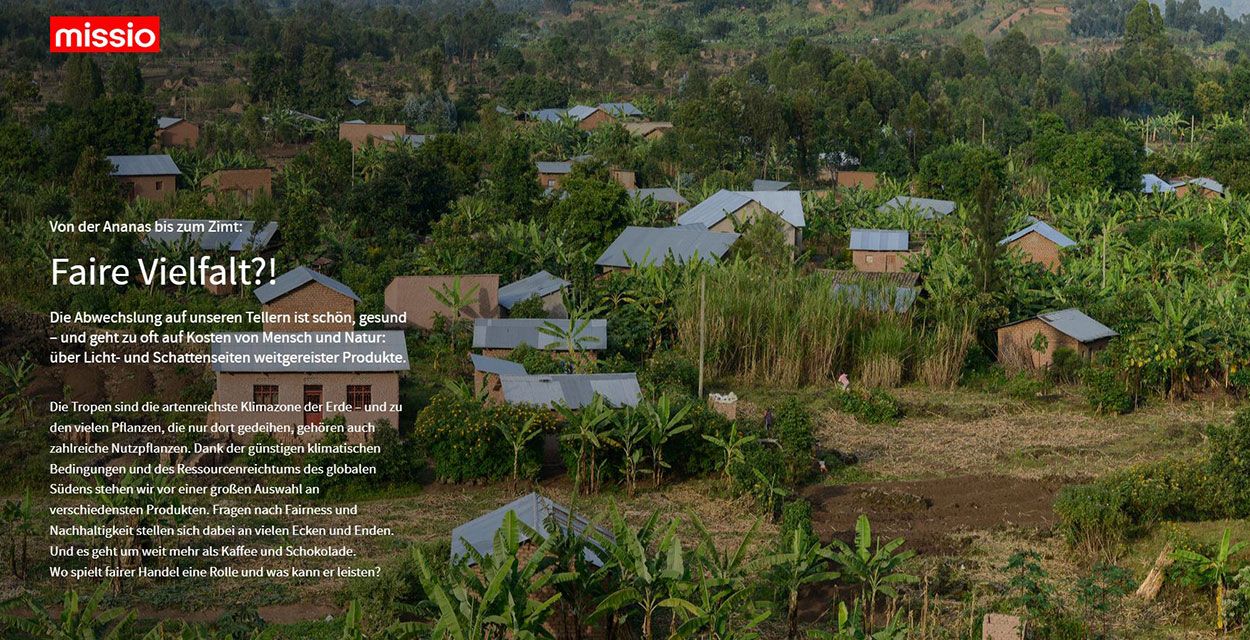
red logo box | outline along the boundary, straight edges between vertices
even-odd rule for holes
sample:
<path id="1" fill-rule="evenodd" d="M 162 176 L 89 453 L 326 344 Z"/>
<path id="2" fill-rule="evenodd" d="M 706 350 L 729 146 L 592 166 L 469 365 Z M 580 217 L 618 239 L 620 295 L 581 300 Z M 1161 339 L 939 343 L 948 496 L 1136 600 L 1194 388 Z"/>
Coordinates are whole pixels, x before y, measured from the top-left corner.
<path id="1" fill-rule="evenodd" d="M 160 51 L 160 16 L 51 16 L 50 21 L 50 53 L 155 53 Z"/>

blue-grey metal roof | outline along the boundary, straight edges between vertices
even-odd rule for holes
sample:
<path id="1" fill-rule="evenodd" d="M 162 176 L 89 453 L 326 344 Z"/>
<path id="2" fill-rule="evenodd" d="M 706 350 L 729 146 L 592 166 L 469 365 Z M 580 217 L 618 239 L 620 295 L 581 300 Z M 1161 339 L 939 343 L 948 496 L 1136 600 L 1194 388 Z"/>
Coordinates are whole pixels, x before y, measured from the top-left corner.
<path id="1" fill-rule="evenodd" d="M 793 227 L 805 227 L 805 220 L 801 196 L 798 191 L 737 191 L 721 190 L 691 208 L 681 215 L 678 220 L 679 225 L 701 224 L 710 228 L 750 203 L 755 202 L 770 211 L 776 214 Z"/>
<path id="2" fill-rule="evenodd" d="M 554 293 L 572 284 L 568 281 L 555 276 L 544 270 L 500 288 L 498 292 L 499 305 L 506 309 L 510 309 L 517 303 L 536 296 L 541 297 Z"/>
<path id="3" fill-rule="evenodd" d="M 240 252 L 248 249 L 259 250 L 266 248 L 272 241 L 278 230 L 278 222 L 270 222 L 257 229 L 256 222 L 249 220 L 202 220 L 180 219 L 159 219 L 156 226 L 162 229 L 150 231 L 147 235 L 149 241 L 167 244 L 173 244 L 186 240 L 197 244 L 200 249 L 207 251 L 227 250 L 233 252 Z"/>
<path id="4" fill-rule="evenodd" d="M 1175 191 L 1175 187 L 1155 174 L 1151 173 L 1141 175 L 1141 193 L 1169 193 Z"/>
<path id="5" fill-rule="evenodd" d="M 752 190 L 757 191 L 779 191 L 784 190 L 791 186 L 791 182 L 787 181 L 755 179 L 752 184 Z"/>
<path id="6" fill-rule="evenodd" d="M 598 108 L 615 117 L 640 117 L 644 115 L 642 111 L 633 104 L 629 102 L 607 102 L 598 104 Z"/>
<path id="7" fill-rule="evenodd" d="M 910 237 L 908 230 L 851 229 L 849 248 L 854 251 L 908 251 Z"/>
<path id="8" fill-rule="evenodd" d="M 1048 240 L 1062 248 L 1066 248 L 1076 245 L 1076 242 L 1072 240 L 1045 222 L 1041 221 L 1037 221 L 1032 224 L 1000 240 L 999 244 L 1004 245 L 1018 240 L 1026 236 L 1030 233 L 1037 233 Z"/>
<path id="9" fill-rule="evenodd" d="M 641 200 L 651 198 L 657 202 L 671 204 L 675 204 L 684 206 L 690 204 L 677 190 L 670 187 L 659 187 L 657 188 L 644 188 L 632 189 L 628 191 L 631 197 Z"/>
<path id="10" fill-rule="evenodd" d="M 157 117 L 157 129 L 165 129 L 178 123 L 184 120 L 180 117 Z"/>
<path id="11" fill-rule="evenodd" d="M 602 373 L 595 374 L 511 375 L 501 375 L 500 379 L 504 400 L 511 404 L 530 405 L 544 407 L 566 406 L 572 409 L 579 409 L 591 404 L 595 395 L 602 397 L 607 404 L 614 407 L 637 406 L 642 394 L 635 373 Z"/>
<path id="12" fill-rule="evenodd" d="M 350 105 L 354 107 L 358 107 L 368 103 L 368 99 L 364 98 L 350 97 L 347 100 Z"/>
<path id="13" fill-rule="evenodd" d="M 1083 343 L 1118 336 L 1117 332 L 1095 320 L 1075 308 L 1071 308 L 1048 313 L 1039 314 L 1037 318 L 1059 331 Z"/>
<path id="14" fill-rule="evenodd" d="M 383 136 L 383 140 L 390 142 L 401 142 L 406 143 L 414 147 L 419 147 L 425 143 L 429 137 L 427 134 L 403 134 L 399 135 L 390 134 Z"/>
<path id="15" fill-rule="evenodd" d="M 546 108 L 538 110 L 528 112 L 528 114 L 531 119 L 541 122 L 558 122 L 566 116 L 568 112 L 566 109 L 554 108 Z"/>
<path id="16" fill-rule="evenodd" d="M 904 196 L 896 196 L 878 207 L 878 211 L 882 212 L 900 209 L 914 210 L 921 218 L 930 220 L 944 217 L 953 213 L 956 207 L 956 203 L 952 201 Z"/>
<path id="17" fill-rule="evenodd" d="M 537 161 L 536 165 L 538 173 L 543 174 L 567 174 L 571 172 L 574 164 L 572 161 Z"/>
<path id="18" fill-rule="evenodd" d="M 658 228 L 630 226 L 626 228 L 612 243 L 598 259 L 595 264 L 602 267 L 630 267 L 630 261 L 646 266 L 663 263 L 668 257 L 681 264 L 695 259 L 715 261 L 723 257 L 741 234 L 735 233 L 714 232 L 695 226 Z"/>
<path id="19" fill-rule="evenodd" d="M 214 371 L 225 373 L 243 373 L 382 372 L 407 371 L 409 367 L 407 348 L 403 331 L 384 331 L 300 332 L 235 332 L 214 334 L 211 352 L 215 359 L 212 365 Z M 290 341 L 294 336 L 309 341 Z"/>
<path id="20" fill-rule="evenodd" d="M 918 293 L 917 289 L 910 287 L 890 287 L 877 285 L 847 284 L 834 284 L 834 292 L 835 296 L 855 308 L 864 309 L 881 312 L 893 311 L 897 313 L 907 313 L 915 303 Z"/>
<path id="21" fill-rule="evenodd" d="M 275 279 L 271 282 L 255 289 L 255 295 L 262 304 L 266 304 L 297 289 L 311 282 L 317 282 L 360 303 L 360 298 L 346 285 L 330 277 L 304 266 L 300 266 L 285 273 Z"/>
<path id="22" fill-rule="evenodd" d="M 604 565 L 596 552 L 599 546 L 595 536 L 612 540 L 611 533 L 597 526 L 588 534 L 591 524 L 586 519 L 574 513 L 568 508 L 536 493 L 531 493 L 453 529 L 452 534 L 450 557 L 453 563 L 462 558 L 472 565 L 474 561 L 468 550 L 473 548 L 478 555 L 485 556 L 492 553 L 496 536 L 509 512 L 525 527 L 520 531 L 521 541 L 530 540 L 531 534 L 544 539 L 553 532 L 570 533 L 576 536 L 585 538 L 588 544 L 583 553 L 586 560 L 598 566 Z"/>
<path id="23" fill-rule="evenodd" d="M 156 154 L 154 155 L 112 155 L 106 157 L 114 166 L 111 176 L 148 176 L 181 175 L 180 171 L 170 156 L 166 154 Z"/>
<path id="24" fill-rule="evenodd" d="M 471 361 L 474 367 L 475 371 L 500 375 L 526 375 L 527 372 L 522 364 L 507 360 L 476 354 L 470 354 Z"/>
<path id="25" fill-rule="evenodd" d="M 525 344 L 537 349 L 568 349 L 562 338 L 544 333 L 544 328 L 553 327 L 563 331 L 585 323 L 582 333 L 576 337 L 578 349 L 596 351 L 606 349 L 608 340 L 606 319 L 594 319 L 587 321 L 579 321 L 574 325 L 574 319 L 520 319 L 516 318 L 496 319 L 485 319 L 479 318 L 474 321 L 473 348 L 488 349 L 513 349 Z"/>
<path id="26" fill-rule="evenodd" d="M 580 121 L 586 119 L 599 108 L 585 105 L 576 105 L 568 109 L 567 116 L 575 120 Z"/>
<path id="27" fill-rule="evenodd" d="M 1187 181 L 1187 184 L 1200 187 L 1220 194 L 1225 194 L 1225 189 L 1224 185 L 1212 179 L 1203 177 L 1199 177 Z"/>

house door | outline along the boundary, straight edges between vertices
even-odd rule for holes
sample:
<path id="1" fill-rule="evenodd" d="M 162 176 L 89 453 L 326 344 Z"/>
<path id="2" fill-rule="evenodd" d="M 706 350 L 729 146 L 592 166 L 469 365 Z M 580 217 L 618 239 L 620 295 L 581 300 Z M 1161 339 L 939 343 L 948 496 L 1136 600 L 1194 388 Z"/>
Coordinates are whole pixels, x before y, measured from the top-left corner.
<path id="1" fill-rule="evenodd" d="M 322 423 L 323 417 L 323 391 L 321 385 L 305 385 L 303 402 L 304 406 L 304 425 L 310 425 Z"/>

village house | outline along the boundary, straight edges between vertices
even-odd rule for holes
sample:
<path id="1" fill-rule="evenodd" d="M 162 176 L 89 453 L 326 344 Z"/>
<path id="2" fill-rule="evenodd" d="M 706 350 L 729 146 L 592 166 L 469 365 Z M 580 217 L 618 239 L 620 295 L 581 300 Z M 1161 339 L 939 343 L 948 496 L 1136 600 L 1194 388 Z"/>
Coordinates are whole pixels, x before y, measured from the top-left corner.
<path id="1" fill-rule="evenodd" d="M 565 161 L 536 161 L 536 166 L 540 186 L 549 191 L 561 188 L 565 179 L 572 171 L 574 166 L 591 159 L 590 155 L 580 155 Z M 616 168 L 609 169 L 611 179 L 627 190 L 636 189 L 636 177 L 635 172 Z"/>
<path id="2" fill-rule="evenodd" d="M 999 244 L 1010 250 L 1018 250 L 1026 261 L 1043 265 L 1049 271 L 1058 272 L 1061 265 L 1060 254 L 1062 250 L 1077 245 L 1075 242 L 1045 222 L 1040 220 L 1000 240 Z"/>
<path id="3" fill-rule="evenodd" d="M 386 140 L 388 136 L 393 138 L 408 135 L 407 127 L 403 124 L 369 124 L 357 121 L 358 122 L 344 122 L 339 125 L 339 139 L 348 141 L 351 145 L 353 151 L 357 151 L 362 147 L 371 144 L 380 144 Z"/>
<path id="4" fill-rule="evenodd" d="M 348 286 L 330 277 L 304 266 L 300 266 L 279 276 L 270 283 L 257 288 L 254 292 L 267 316 L 263 328 L 268 332 L 329 331 L 352 331 L 355 327 L 355 307 L 361 300 Z M 318 312 L 301 321 L 296 316 L 311 310 Z"/>
<path id="5" fill-rule="evenodd" d="M 1156 175 L 1151 173 L 1141 175 L 1141 187 L 1140 192 L 1144 194 L 1150 194 L 1175 193 L 1176 189 L 1174 185 Z"/>
<path id="6" fill-rule="evenodd" d="M 595 264 L 606 272 L 631 269 L 633 265 L 648 266 L 660 264 L 669 259 L 682 264 L 699 260 L 716 261 L 724 258 L 741 234 L 711 231 L 701 227 L 668 227 L 660 228 L 631 226 L 623 230 L 598 259 Z"/>
<path id="7" fill-rule="evenodd" d="M 575 410 L 588 406 L 597 395 L 610 407 L 636 407 L 642 396 L 636 373 L 626 373 L 558 374 L 503 374 L 499 376 L 499 385 L 504 402 L 509 404 L 551 408 L 562 406 Z"/>
<path id="8" fill-rule="evenodd" d="M 1183 197 L 1190 194 L 1194 194 L 1209 199 L 1216 199 L 1225 197 L 1225 187 L 1220 183 L 1209 178 L 1205 178 L 1200 177 L 1185 180 L 1175 185 L 1175 192 L 1178 197 Z"/>
<path id="9" fill-rule="evenodd" d="M 875 172 L 865 171 L 846 171 L 838 170 L 833 181 L 838 188 L 849 189 L 856 188 L 866 190 L 873 190 L 877 188 L 878 181 L 878 177 Z"/>
<path id="10" fill-rule="evenodd" d="M 906 230 L 851 229 L 849 248 L 852 253 L 852 263 L 857 271 L 890 273 L 906 271 L 907 260 L 921 249 L 913 245 L 911 234 Z"/>
<path id="11" fill-rule="evenodd" d="M 684 212 L 678 219 L 678 226 L 701 226 L 713 232 L 735 232 L 742 226 L 766 216 L 779 222 L 786 244 L 799 248 L 802 243 L 802 233 L 805 223 L 802 201 L 799 191 L 737 191 L 721 190 Z"/>
<path id="12" fill-rule="evenodd" d="M 606 529 L 596 526 L 567 507 L 535 493 L 530 493 L 453 529 L 452 533 L 450 560 L 452 564 L 463 562 L 468 566 L 476 565 L 476 557 L 493 554 L 496 537 L 510 512 L 522 526 L 518 527 L 521 545 L 517 554 L 519 563 L 523 565 L 531 559 L 538 545 L 550 535 L 554 534 L 575 536 L 585 541 L 582 552 L 584 560 L 595 567 L 601 567 L 605 564 L 599 556 L 601 541 L 615 542 L 612 533 Z M 563 601 L 557 601 L 545 625 L 548 632 L 558 640 L 590 640 L 601 637 L 601 633 L 579 624 L 579 619 Z M 544 601 L 555 593 L 550 586 L 533 597 Z"/>
<path id="13" fill-rule="evenodd" d="M 528 319 L 511 318 L 507 319 L 478 319 L 474 321 L 472 348 L 481 350 L 483 355 L 505 359 L 511 351 L 523 345 L 541 350 L 568 352 L 568 346 L 562 333 L 573 331 L 574 350 L 581 356 L 593 358 L 608 346 L 607 319 L 597 319 L 578 321 L 567 319 Z"/>
<path id="14" fill-rule="evenodd" d="M 313 442 L 322 440 L 325 434 L 314 432 L 300 438 L 294 430 L 301 425 L 316 425 L 341 414 L 348 426 L 375 425 L 384 420 L 397 429 L 399 422 L 399 375 L 410 368 L 403 331 L 302 332 L 298 340 L 274 340 L 273 336 L 292 334 L 259 332 L 218 334 L 212 348 L 216 378 L 215 403 L 236 409 L 220 410 L 210 415 L 210 422 L 222 425 L 273 425 L 275 438 L 282 442 Z M 369 432 L 356 430 L 346 434 L 349 443 L 369 440 Z M 314 314 L 319 310 L 304 309 Z"/>
<path id="15" fill-rule="evenodd" d="M 112 163 L 114 168 L 111 174 L 120 184 L 125 198 L 129 201 L 141 199 L 153 201 L 162 201 L 174 195 L 177 189 L 177 179 L 182 173 L 168 154 L 159 155 L 121 155 L 107 156 L 107 160 Z"/>
<path id="16" fill-rule="evenodd" d="M 998 356 L 1000 363 L 1010 368 L 1040 369 L 1052 365 L 1055 351 L 1061 348 L 1070 349 L 1083 357 L 1088 358 L 1104 348 L 1118 333 L 1076 309 L 1066 309 L 1037 316 L 1005 325 L 997 330 Z"/>
<path id="17" fill-rule="evenodd" d="M 384 306 L 386 314 L 406 314 L 405 327 L 426 330 L 433 329 L 439 317 L 451 318 L 454 312 L 438 298 L 455 294 L 458 285 L 460 295 L 468 297 L 468 304 L 458 310 L 458 319 L 499 318 L 499 274 L 475 274 L 468 275 L 398 276 L 389 283 L 384 292 Z"/>
<path id="18" fill-rule="evenodd" d="M 261 197 L 270 197 L 272 193 L 272 168 L 257 168 L 255 169 L 224 169 L 211 173 L 202 180 L 200 186 L 208 190 L 205 200 L 210 203 L 216 202 L 218 196 L 232 197 L 245 204 L 251 204 Z"/>
<path id="19" fill-rule="evenodd" d="M 557 277 L 544 270 L 500 288 L 498 294 L 499 305 L 510 314 L 514 305 L 532 298 L 539 298 L 547 318 L 567 318 L 567 311 L 563 302 L 563 290 L 572 284 L 568 281 Z"/>
<path id="20" fill-rule="evenodd" d="M 953 213 L 957 205 L 952 201 L 904 196 L 896 196 L 878 207 L 877 212 L 886 212 L 899 210 L 914 211 L 921 219 L 934 220 L 943 218 Z"/>
<path id="21" fill-rule="evenodd" d="M 178 146 L 190 148 L 197 145 L 200 134 L 200 130 L 198 125 L 180 117 L 157 117 L 156 137 L 158 145 L 163 148 Z"/>
<path id="22" fill-rule="evenodd" d="M 601 103 L 595 106 L 579 105 L 566 109 L 545 108 L 529 112 L 528 116 L 530 120 L 537 122 L 559 122 L 565 119 L 575 122 L 582 131 L 591 131 L 605 124 L 615 122 L 619 119 L 642 117 L 644 113 L 631 103 Z"/>
<path id="23" fill-rule="evenodd" d="M 673 123 L 665 121 L 645 121 L 643 122 L 626 122 L 622 125 L 630 134 L 641 137 L 645 140 L 651 141 L 660 139 L 673 129 Z"/>

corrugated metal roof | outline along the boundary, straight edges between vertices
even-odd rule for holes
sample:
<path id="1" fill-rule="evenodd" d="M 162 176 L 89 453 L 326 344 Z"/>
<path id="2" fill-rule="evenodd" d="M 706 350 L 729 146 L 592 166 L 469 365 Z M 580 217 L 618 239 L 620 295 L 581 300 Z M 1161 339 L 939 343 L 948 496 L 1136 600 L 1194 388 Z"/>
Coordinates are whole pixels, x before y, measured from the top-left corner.
<path id="1" fill-rule="evenodd" d="M 154 155 L 112 155 L 106 157 L 115 166 L 111 174 L 115 176 L 148 176 L 181 175 L 180 171 L 170 156 L 166 154 L 158 154 Z"/>
<path id="2" fill-rule="evenodd" d="M 184 120 L 180 117 L 157 117 L 157 129 L 165 129 L 178 123 Z"/>
<path id="3" fill-rule="evenodd" d="M 424 144 L 430 137 L 426 134 L 407 134 L 397 135 L 390 134 L 382 136 L 384 140 L 390 142 L 402 142 L 407 143 L 414 147 L 418 147 Z"/>
<path id="4" fill-rule="evenodd" d="M 737 191 L 721 190 L 694 206 L 679 217 L 678 225 L 701 224 L 709 228 L 715 225 L 743 207 L 753 201 L 779 216 L 793 227 L 805 227 L 805 221 L 801 196 L 798 191 Z"/>
<path id="5" fill-rule="evenodd" d="M 1155 174 L 1143 174 L 1141 178 L 1141 193 L 1169 193 L 1175 191 L 1175 187 Z"/>
<path id="6" fill-rule="evenodd" d="M 1000 240 L 999 244 L 1002 245 L 1008 244 L 1024 237 L 1031 233 L 1037 233 L 1048 240 L 1062 248 L 1075 246 L 1076 242 L 1072 240 L 1045 222 L 1041 221 L 1037 221 L 1032 224 Z"/>
<path id="7" fill-rule="evenodd" d="M 567 115 L 567 110 L 558 108 L 546 108 L 532 111 L 531 110 L 528 114 L 531 119 L 541 122 L 558 122 Z"/>
<path id="8" fill-rule="evenodd" d="M 660 203 L 676 204 L 684 206 L 690 204 L 677 190 L 670 187 L 659 187 L 657 188 L 646 188 L 632 189 L 628 191 L 631 196 L 638 199 L 642 199 L 651 198 Z"/>
<path id="9" fill-rule="evenodd" d="M 957 204 L 952 201 L 904 196 L 897 196 L 879 206 L 877 210 L 881 212 L 899 209 L 915 210 L 921 218 L 930 220 L 947 216 L 954 212 Z"/>
<path id="10" fill-rule="evenodd" d="M 507 360 L 476 354 L 470 354 L 471 361 L 474 367 L 475 371 L 479 371 L 499 375 L 526 375 L 527 372 L 522 364 Z"/>
<path id="11" fill-rule="evenodd" d="M 1221 194 L 1225 194 L 1225 187 L 1219 182 L 1209 178 L 1201 177 L 1189 180 L 1188 184 L 1196 186 Z"/>
<path id="12" fill-rule="evenodd" d="M 1037 318 L 1059 331 L 1083 343 L 1090 342 L 1119 335 L 1117 332 L 1095 320 L 1075 308 L 1070 308 L 1063 310 L 1049 313 L 1039 314 Z"/>
<path id="13" fill-rule="evenodd" d="M 580 121 L 588 117 L 595 112 L 599 108 L 585 105 L 576 105 L 568 109 L 567 116 L 575 120 Z"/>
<path id="14" fill-rule="evenodd" d="M 347 100 L 351 106 L 358 107 L 368 103 L 368 99 L 364 98 L 349 97 Z"/>
<path id="15" fill-rule="evenodd" d="M 228 250 L 232 252 L 239 252 L 249 249 L 258 250 L 263 249 L 271 243 L 278 230 L 278 222 L 269 222 L 257 231 L 255 222 L 248 220 L 226 221 L 218 220 L 158 219 L 158 226 L 170 230 L 152 231 L 146 235 L 150 241 L 168 244 L 180 242 L 184 239 L 197 243 L 202 250 L 209 251 Z"/>
<path id="16" fill-rule="evenodd" d="M 505 401 L 511 404 L 520 404 L 547 407 L 562 405 L 572 409 L 579 409 L 591 404 L 595 395 L 599 395 L 608 405 L 616 407 L 637 406 L 642 394 L 635 373 L 605 373 L 601 374 L 507 375 L 499 376 Z"/>
<path id="17" fill-rule="evenodd" d="M 513 349 L 525 344 L 538 349 L 568 349 L 561 338 L 544 333 L 542 329 L 553 325 L 561 329 L 572 328 L 574 319 L 485 319 L 479 318 L 474 321 L 473 348 L 490 349 Z M 596 351 L 606 349 L 608 340 L 606 319 L 592 319 L 586 325 L 579 338 L 578 349 Z"/>
<path id="18" fill-rule="evenodd" d="M 755 191 L 779 191 L 784 190 L 791 186 L 792 182 L 786 181 L 755 179 L 752 184 L 752 189 Z"/>
<path id="19" fill-rule="evenodd" d="M 834 284 L 834 296 L 843 300 L 848 304 L 856 308 L 882 312 L 893 311 L 897 313 L 905 313 L 909 311 L 917 299 L 918 290 L 910 287 L 894 287 L 854 284 Z"/>
<path id="20" fill-rule="evenodd" d="M 568 533 L 571 528 L 573 535 L 585 538 L 589 545 L 583 550 L 584 558 L 597 566 L 602 566 L 603 562 L 596 553 L 598 543 L 594 536 L 613 540 L 611 533 L 597 526 L 590 534 L 591 525 L 588 520 L 574 513 L 570 509 L 536 493 L 531 493 L 453 529 L 450 556 L 452 562 L 465 557 L 469 564 L 473 564 L 472 555 L 467 552 L 471 548 L 484 557 L 492 553 L 496 536 L 509 512 L 530 531 L 521 530 L 521 541 L 529 540 L 531 533 L 544 540 L 551 532 Z"/>
<path id="21" fill-rule="evenodd" d="M 266 304 L 311 282 L 317 282 L 360 303 L 360 298 L 346 285 L 330 277 L 304 266 L 300 266 L 283 274 L 270 283 L 255 289 L 254 293 L 262 304 Z"/>
<path id="22" fill-rule="evenodd" d="M 716 232 L 694 226 L 658 228 L 630 226 L 626 228 L 612 243 L 598 259 L 595 265 L 607 267 L 629 267 L 631 260 L 645 266 L 663 263 L 668 257 L 682 264 L 695 259 L 715 261 L 723 257 L 741 234 Z"/>
<path id="23" fill-rule="evenodd" d="M 511 309 L 514 304 L 536 296 L 541 297 L 554 293 L 572 284 L 568 281 L 557 277 L 544 270 L 500 288 L 498 292 L 499 304 L 506 309 Z"/>
<path id="24" fill-rule="evenodd" d="M 403 331 L 345 331 L 341 332 L 235 332 L 214 334 L 219 339 L 211 344 L 211 354 L 220 357 L 232 357 L 232 361 L 212 363 L 213 371 L 228 373 L 250 372 L 261 373 L 374 372 L 406 371 L 410 368 Z M 296 342 L 274 341 L 275 338 L 286 339 L 295 336 L 307 337 L 308 341 Z"/>
<path id="25" fill-rule="evenodd" d="M 571 161 L 537 161 L 536 165 L 538 173 L 545 174 L 567 174 L 571 172 L 574 163 Z"/>
<path id="26" fill-rule="evenodd" d="M 863 251 L 907 251 L 909 247 L 909 231 L 903 230 L 851 229 L 849 249 Z"/>
<path id="27" fill-rule="evenodd" d="M 598 108 L 615 117 L 640 117 L 644 115 L 642 111 L 633 104 L 629 102 L 607 102 L 598 104 Z"/>

